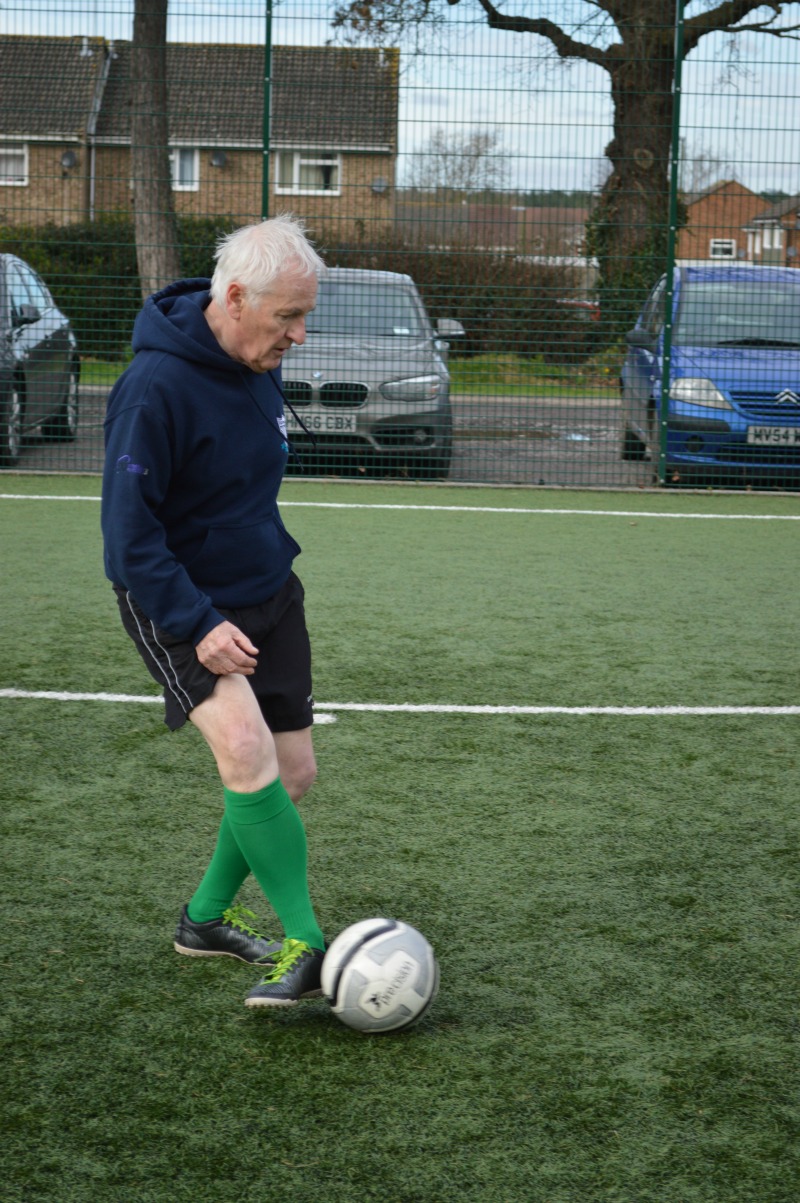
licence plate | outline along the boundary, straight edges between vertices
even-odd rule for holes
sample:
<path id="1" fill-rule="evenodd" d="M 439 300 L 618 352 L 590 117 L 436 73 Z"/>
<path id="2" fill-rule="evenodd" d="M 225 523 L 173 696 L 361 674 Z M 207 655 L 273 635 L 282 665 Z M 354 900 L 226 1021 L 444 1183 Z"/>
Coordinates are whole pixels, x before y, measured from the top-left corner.
<path id="1" fill-rule="evenodd" d="M 768 445 L 800 446 L 800 426 L 788 427 L 766 426 L 747 426 L 747 444 Z"/>
<path id="2" fill-rule="evenodd" d="M 310 412 L 301 414 L 300 418 L 306 429 L 315 433 L 332 434 L 353 434 L 357 432 L 357 415 L 353 413 L 329 412 Z M 288 432 L 295 433 L 302 432 L 302 427 L 297 419 L 288 411 L 285 415 Z"/>

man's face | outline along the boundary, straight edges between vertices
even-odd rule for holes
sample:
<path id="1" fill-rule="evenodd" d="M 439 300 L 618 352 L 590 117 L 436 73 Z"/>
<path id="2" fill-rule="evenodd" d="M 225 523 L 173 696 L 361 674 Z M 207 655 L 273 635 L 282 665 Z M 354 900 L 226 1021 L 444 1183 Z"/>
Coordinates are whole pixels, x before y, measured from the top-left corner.
<path id="1" fill-rule="evenodd" d="M 305 340 L 305 317 L 315 307 L 317 292 L 317 278 L 312 275 L 302 275 L 295 271 L 289 271 L 278 278 L 271 292 L 260 298 L 247 299 L 240 286 L 234 283 L 228 288 L 227 298 L 224 349 L 235 359 L 257 373 L 264 373 L 279 366 L 284 353 L 294 344 L 302 344 Z"/>

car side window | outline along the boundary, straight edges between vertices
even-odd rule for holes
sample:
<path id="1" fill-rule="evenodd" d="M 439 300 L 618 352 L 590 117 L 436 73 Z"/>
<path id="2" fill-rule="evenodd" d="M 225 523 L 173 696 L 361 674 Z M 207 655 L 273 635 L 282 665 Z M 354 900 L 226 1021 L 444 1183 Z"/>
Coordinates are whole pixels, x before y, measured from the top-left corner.
<path id="1" fill-rule="evenodd" d="M 21 312 L 22 306 L 32 304 L 31 298 L 26 283 L 19 273 L 15 265 L 11 264 L 7 269 L 6 276 L 9 308 L 13 319 L 18 318 Z"/>
<path id="2" fill-rule="evenodd" d="M 47 290 L 42 282 L 31 269 L 24 265 L 20 265 L 18 269 L 26 284 L 29 292 L 32 303 L 36 305 L 42 312 L 52 306 L 52 301 Z"/>

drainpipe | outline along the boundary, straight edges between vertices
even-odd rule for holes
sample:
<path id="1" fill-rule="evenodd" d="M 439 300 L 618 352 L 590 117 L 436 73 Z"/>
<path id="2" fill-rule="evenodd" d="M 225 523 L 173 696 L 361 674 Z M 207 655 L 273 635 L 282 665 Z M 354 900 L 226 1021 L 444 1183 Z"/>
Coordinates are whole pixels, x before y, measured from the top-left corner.
<path id="1" fill-rule="evenodd" d="M 105 55 L 101 72 L 96 86 L 89 118 L 87 125 L 87 144 L 89 152 L 88 213 L 90 223 L 95 221 L 96 189 L 97 176 L 96 165 L 97 160 L 96 151 L 96 131 L 103 100 L 104 93 L 110 72 L 112 62 L 116 57 L 113 41 L 103 48 Z"/>
<path id="2" fill-rule="evenodd" d="M 96 147 L 93 137 L 89 141 L 89 187 L 88 210 L 89 221 L 93 223 L 95 219 L 96 177 Z"/>

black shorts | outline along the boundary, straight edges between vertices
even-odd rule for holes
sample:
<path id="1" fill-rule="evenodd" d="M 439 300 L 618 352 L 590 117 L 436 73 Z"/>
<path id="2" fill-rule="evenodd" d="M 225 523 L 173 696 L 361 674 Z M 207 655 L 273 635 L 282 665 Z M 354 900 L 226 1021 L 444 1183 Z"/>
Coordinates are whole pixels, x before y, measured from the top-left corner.
<path id="1" fill-rule="evenodd" d="M 253 689 L 265 720 L 271 731 L 280 732 L 306 729 L 313 724 L 313 708 L 310 643 L 304 613 L 304 591 L 300 581 L 293 572 L 280 591 L 262 604 L 241 609 L 217 608 L 221 615 L 242 630 L 259 650 L 255 672 L 246 679 Z M 154 680 L 164 688 L 165 722 L 173 732 L 184 724 L 190 712 L 213 692 L 218 676 L 199 663 L 194 644 L 174 638 L 154 624 L 125 590 L 114 585 L 122 621 Z"/>

